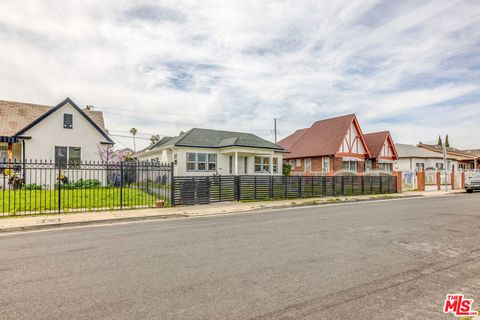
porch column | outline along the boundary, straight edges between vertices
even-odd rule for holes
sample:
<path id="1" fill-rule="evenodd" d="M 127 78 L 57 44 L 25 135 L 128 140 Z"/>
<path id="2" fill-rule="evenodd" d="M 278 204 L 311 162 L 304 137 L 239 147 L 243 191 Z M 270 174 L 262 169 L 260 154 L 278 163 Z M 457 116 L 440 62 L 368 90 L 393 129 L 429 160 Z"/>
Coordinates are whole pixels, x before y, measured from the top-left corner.
<path id="1" fill-rule="evenodd" d="M 270 174 L 273 175 L 273 155 L 270 155 L 270 167 L 269 165 Z M 278 167 L 278 164 L 277 165 Z"/>
<path id="2" fill-rule="evenodd" d="M 237 175 L 238 175 L 238 153 L 239 152 L 235 151 L 235 167 L 234 174 Z"/>

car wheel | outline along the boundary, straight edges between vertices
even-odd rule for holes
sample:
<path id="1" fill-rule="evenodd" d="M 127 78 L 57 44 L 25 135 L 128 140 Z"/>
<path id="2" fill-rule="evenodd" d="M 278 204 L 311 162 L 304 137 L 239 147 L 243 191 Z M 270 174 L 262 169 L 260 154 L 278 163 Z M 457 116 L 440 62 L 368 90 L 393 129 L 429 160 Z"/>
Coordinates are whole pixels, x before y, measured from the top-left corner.
<path id="1" fill-rule="evenodd" d="M 473 193 L 473 190 L 471 189 L 466 189 L 466 192 L 469 193 Z"/>

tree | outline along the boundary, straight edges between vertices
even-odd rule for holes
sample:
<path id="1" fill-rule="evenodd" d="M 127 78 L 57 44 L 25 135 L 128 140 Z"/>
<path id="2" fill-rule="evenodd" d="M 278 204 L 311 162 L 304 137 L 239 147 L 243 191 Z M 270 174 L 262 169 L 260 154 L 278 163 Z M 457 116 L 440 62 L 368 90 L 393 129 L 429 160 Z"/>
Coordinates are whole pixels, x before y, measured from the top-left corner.
<path id="1" fill-rule="evenodd" d="M 439 146 L 443 146 L 442 139 L 441 140 L 441 135 L 439 135 L 437 145 Z"/>
<path id="2" fill-rule="evenodd" d="M 157 134 L 155 134 L 151 136 L 150 139 L 151 145 L 153 145 L 160 141 L 160 136 Z"/>
<path id="3" fill-rule="evenodd" d="M 283 175 L 286 176 L 290 176 L 291 170 L 291 165 L 287 163 L 284 163 L 283 166 Z"/>
<path id="4" fill-rule="evenodd" d="M 132 134 L 134 147 L 134 152 L 136 152 L 136 145 L 135 136 L 137 133 L 137 129 L 135 128 L 131 128 L 130 133 Z"/>
<path id="5" fill-rule="evenodd" d="M 450 147 L 448 134 L 447 133 L 445 140 L 445 147 L 449 148 Z"/>

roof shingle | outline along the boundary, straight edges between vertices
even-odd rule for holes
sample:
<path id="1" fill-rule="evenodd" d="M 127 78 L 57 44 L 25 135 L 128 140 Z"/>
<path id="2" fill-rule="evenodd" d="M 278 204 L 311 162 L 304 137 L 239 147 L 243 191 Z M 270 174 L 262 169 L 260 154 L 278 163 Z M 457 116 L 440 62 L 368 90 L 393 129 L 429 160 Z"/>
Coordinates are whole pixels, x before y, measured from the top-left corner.
<path id="1" fill-rule="evenodd" d="M 0 100 L 0 136 L 12 136 L 41 116 L 50 110 L 52 107 L 50 106 L 28 103 Z M 105 127 L 103 115 L 102 111 L 83 110 L 101 130 L 105 131 Z"/>
<path id="2" fill-rule="evenodd" d="M 279 145 L 290 151 L 290 154 L 285 156 L 285 159 L 333 155 L 336 154 L 351 124 L 356 118 L 354 114 L 350 114 L 343 116 L 321 120 L 316 122 L 309 128 L 297 130 L 296 132 L 279 142 Z"/>

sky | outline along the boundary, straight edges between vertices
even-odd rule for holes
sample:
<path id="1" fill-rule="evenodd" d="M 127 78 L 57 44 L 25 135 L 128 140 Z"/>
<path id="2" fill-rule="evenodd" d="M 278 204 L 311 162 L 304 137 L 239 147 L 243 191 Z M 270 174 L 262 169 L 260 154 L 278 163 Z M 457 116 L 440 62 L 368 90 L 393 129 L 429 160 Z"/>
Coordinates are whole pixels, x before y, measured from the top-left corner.
<path id="1" fill-rule="evenodd" d="M 402 1 L 348 0 L 240 1 L 216 0 L 155 1 L 91 0 L 84 1 L 0 0 L 0 99 L 54 105 L 68 96 L 81 106 L 90 105 L 104 113 L 107 128 L 120 147 L 133 145 L 127 133 L 133 127 L 138 129 L 137 149 L 148 144 L 151 134 L 174 135 L 194 127 L 251 132 L 269 140 L 273 140 L 273 119 L 277 118 L 278 138 L 283 138 L 299 128 L 309 127 L 316 120 L 352 113 L 357 114 L 363 133 L 390 130 L 396 143 L 436 142 L 439 135 L 449 134 L 450 145 L 460 148 L 480 148 L 480 3 L 476 1 Z"/>

